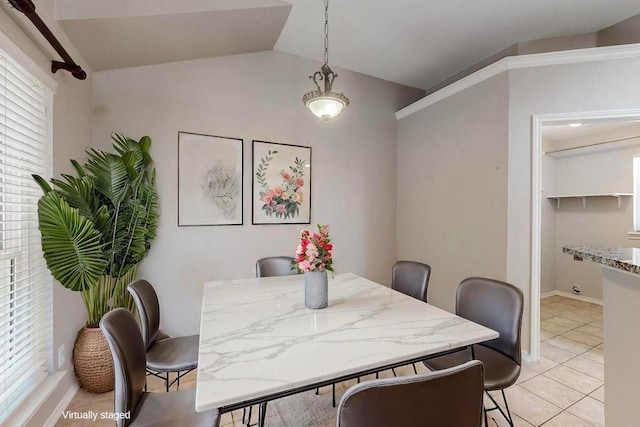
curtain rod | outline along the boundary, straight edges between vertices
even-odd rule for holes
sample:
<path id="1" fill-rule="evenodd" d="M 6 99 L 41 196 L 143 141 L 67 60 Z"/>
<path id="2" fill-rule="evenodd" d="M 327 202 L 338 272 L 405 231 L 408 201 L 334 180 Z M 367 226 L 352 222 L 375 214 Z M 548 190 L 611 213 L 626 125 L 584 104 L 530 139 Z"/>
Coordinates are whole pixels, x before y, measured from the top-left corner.
<path id="1" fill-rule="evenodd" d="M 36 12 L 36 8 L 34 4 L 31 0 L 8 0 L 13 7 L 27 16 L 27 17 L 35 26 L 56 51 L 62 58 L 64 62 L 57 61 L 53 60 L 51 70 L 54 73 L 61 69 L 68 71 L 76 78 L 80 80 L 86 79 L 87 75 L 80 65 L 76 64 L 48 27 L 42 20 Z"/>

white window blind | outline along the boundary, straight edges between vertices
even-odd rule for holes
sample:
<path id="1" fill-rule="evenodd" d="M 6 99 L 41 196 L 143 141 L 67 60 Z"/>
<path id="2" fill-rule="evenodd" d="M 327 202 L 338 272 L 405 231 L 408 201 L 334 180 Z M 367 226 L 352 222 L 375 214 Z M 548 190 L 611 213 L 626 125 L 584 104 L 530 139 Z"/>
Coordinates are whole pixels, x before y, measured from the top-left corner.
<path id="1" fill-rule="evenodd" d="M 53 94 L 23 68 L 0 50 L 0 425 L 9 415 L 46 376 L 51 358 L 51 329 L 52 307 L 51 292 L 52 280 L 43 258 L 38 227 L 37 202 L 43 192 L 30 176 L 35 173 L 47 177 L 51 176 L 52 153 L 52 124 L 51 115 Z"/>

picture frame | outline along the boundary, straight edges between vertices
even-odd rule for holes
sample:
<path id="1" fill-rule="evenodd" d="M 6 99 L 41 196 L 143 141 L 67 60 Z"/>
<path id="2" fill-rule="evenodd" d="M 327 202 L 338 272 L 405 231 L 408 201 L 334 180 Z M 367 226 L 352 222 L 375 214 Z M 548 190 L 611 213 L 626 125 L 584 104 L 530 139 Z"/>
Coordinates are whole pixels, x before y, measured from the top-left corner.
<path id="1" fill-rule="evenodd" d="M 256 225 L 271 224 L 311 224 L 311 189 L 312 155 L 311 147 L 263 141 L 253 139 L 252 146 L 252 223 Z"/>
<path id="2" fill-rule="evenodd" d="M 243 170 L 244 139 L 178 131 L 178 226 L 200 226 L 243 225 Z"/>

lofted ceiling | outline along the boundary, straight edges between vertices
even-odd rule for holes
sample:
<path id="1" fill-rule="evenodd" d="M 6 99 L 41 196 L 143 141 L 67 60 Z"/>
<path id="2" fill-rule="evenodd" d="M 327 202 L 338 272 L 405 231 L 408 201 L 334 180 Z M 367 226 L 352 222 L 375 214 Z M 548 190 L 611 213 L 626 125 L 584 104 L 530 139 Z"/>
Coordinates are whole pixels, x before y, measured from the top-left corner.
<path id="1" fill-rule="evenodd" d="M 336 0 L 330 2 L 330 64 L 395 82 L 426 89 L 518 42 L 597 31 L 640 13 L 640 3 L 636 0 L 542 0 L 532 1 L 494 0 Z M 319 61 L 323 61 L 324 0 L 108 0 L 55 0 L 56 19 L 94 71 L 274 49 Z"/>

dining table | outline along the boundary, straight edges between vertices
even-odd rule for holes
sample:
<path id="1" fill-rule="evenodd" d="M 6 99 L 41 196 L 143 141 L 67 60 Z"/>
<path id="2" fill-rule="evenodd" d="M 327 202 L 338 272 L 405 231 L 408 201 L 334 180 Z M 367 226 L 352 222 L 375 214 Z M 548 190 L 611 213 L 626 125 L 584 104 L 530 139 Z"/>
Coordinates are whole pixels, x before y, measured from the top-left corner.
<path id="1" fill-rule="evenodd" d="M 316 310 L 306 308 L 304 302 L 304 275 L 210 281 L 204 284 L 196 388 L 196 411 L 218 410 L 220 414 L 384 370 L 421 361 L 428 357 L 496 338 L 497 332 L 352 273 L 337 274 L 328 281 L 329 303 L 327 308 Z"/>

